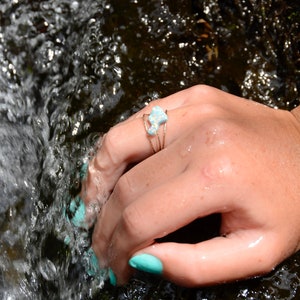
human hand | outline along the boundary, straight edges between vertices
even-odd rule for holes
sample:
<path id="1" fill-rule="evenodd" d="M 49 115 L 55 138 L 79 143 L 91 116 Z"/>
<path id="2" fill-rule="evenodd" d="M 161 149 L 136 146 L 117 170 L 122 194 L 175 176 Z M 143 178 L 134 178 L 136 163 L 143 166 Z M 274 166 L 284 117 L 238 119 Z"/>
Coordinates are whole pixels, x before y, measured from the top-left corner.
<path id="1" fill-rule="evenodd" d="M 272 109 L 257 103 L 237 97 L 207 86 L 196 86 L 152 103 L 130 118 L 114 127 L 107 133 L 97 154 L 90 163 L 88 177 L 85 184 L 85 198 L 86 203 L 96 198 L 104 204 L 95 226 L 92 245 L 102 267 L 111 267 L 119 284 L 125 284 L 133 270 L 128 263 L 139 269 L 159 274 L 178 284 L 186 286 L 198 286 L 234 280 L 262 274 L 268 272 L 284 259 L 299 249 L 300 229 L 300 188 L 298 183 L 300 175 L 300 126 L 295 113 Z M 157 243 L 156 239 L 166 236 L 196 219 L 218 212 L 222 215 L 220 236 L 197 244 L 182 244 L 169 242 Z M 168 109 L 168 118 L 165 148 L 153 155 L 142 119 L 143 114 L 149 113 L 154 104 Z"/>

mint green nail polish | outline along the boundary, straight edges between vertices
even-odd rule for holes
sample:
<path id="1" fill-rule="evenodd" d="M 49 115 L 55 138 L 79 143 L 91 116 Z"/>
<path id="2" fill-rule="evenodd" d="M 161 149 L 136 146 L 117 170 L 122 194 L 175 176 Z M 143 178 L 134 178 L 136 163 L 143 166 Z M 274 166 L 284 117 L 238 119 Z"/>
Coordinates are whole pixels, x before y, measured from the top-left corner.
<path id="1" fill-rule="evenodd" d="M 129 265 L 134 268 L 139 270 L 142 271 L 153 274 L 161 275 L 163 271 L 163 265 L 161 261 L 156 257 L 152 255 L 148 254 L 141 254 L 139 255 L 133 256 L 129 261 Z"/>
<path id="2" fill-rule="evenodd" d="M 70 236 L 67 235 L 64 239 L 64 244 L 68 246 L 69 245 L 70 245 L 71 240 Z"/>
<path id="3" fill-rule="evenodd" d="M 95 276 L 99 274 L 101 270 L 99 264 L 98 260 L 92 248 L 90 248 L 87 252 L 88 262 L 88 266 L 87 273 L 91 276 Z"/>
<path id="4" fill-rule="evenodd" d="M 69 208 L 70 212 L 75 213 L 75 212 L 77 208 L 77 204 L 75 200 L 73 199 L 70 203 Z"/>
<path id="5" fill-rule="evenodd" d="M 110 268 L 109 271 L 109 276 L 110 284 L 114 286 L 116 286 L 117 282 L 116 277 L 112 270 Z"/>
<path id="6" fill-rule="evenodd" d="M 83 227 L 84 229 L 87 225 L 85 223 L 85 207 L 84 203 L 80 197 L 78 195 L 70 204 L 70 211 L 74 213 L 74 215 L 71 220 L 74 226 L 79 227 Z"/>
<path id="7" fill-rule="evenodd" d="M 79 174 L 81 180 L 85 180 L 87 175 L 88 165 L 88 163 L 84 163 L 81 168 Z"/>

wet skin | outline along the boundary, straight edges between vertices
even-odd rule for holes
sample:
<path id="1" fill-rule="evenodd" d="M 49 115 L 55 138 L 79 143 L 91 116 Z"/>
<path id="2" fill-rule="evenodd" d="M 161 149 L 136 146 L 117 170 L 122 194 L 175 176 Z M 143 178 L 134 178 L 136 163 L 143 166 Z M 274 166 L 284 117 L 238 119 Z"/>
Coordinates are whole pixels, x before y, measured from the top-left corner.
<path id="1" fill-rule="evenodd" d="M 162 265 L 161 275 L 178 284 L 186 286 L 199 286 L 249 277 L 267 273 L 283 260 L 299 249 L 300 229 L 300 202 L 298 197 L 300 189 L 296 181 L 300 174 L 300 161 L 298 153 L 300 142 L 300 126 L 298 108 L 291 112 L 273 109 L 229 94 L 207 86 L 196 86 L 154 102 L 124 122 L 112 128 L 106 135 L 98 152 L 89 165 L 87 178 L 83 185 L 82 195 L 86 204 L 97 199 L 102 208 L 97 220 L 93 236 L 93 247 L 102 267 L 110 267 L 116 276 L 117 284 L 125 284 L 133 270 L 129 265 L 130 260 L 140 254 L 147 254 L 159 260 Z M 220 236 L 197 244 L 155 243 L 156 239 L 164 236 L 197 219 L 213 213 L 222 213 Z M 150 111 L 154 104 L 168 110 L 168 125 L 165 148 L 153 156 L 143 125 L 142 116 Z M 141 269 L 149 262 L 139 260 L 138 264 Z M 125 173 L 127 166 L 134 163 L 134 167 Z"/>

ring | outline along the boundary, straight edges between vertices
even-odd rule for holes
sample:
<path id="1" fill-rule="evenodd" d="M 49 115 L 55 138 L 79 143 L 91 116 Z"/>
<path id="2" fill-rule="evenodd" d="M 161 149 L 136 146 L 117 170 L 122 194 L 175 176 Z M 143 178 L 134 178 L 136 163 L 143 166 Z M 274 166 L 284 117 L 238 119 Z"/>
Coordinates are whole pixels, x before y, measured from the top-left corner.
<path id="1" fill-rule="evenodd" d="M 164 111 L 160 106 L 154 106 L 151 111 L 150 114 L 144 114 L 143 116 L 144 126 L 146 131 L 149 136 L 149 140 L 153 151 L 153 153 L 155 153 L 163 149 L 165 145 L 166 125 L 166 124 L 168 120 L 167 110 Z M 165 125 L 163 127 L 162 138 L 160 134 L 160 130 L 159 130 L 161 125 Z M 156 141 L 154 143 L 152 137 L 156 137 Z M 149 125 L 150 122 L 150 127 Z"/>

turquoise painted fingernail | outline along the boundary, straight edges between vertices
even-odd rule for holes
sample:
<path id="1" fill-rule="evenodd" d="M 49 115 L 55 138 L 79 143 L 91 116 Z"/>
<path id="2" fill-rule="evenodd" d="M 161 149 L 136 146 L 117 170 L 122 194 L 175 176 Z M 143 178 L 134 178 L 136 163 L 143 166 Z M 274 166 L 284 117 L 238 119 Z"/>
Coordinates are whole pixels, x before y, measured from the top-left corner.
<path id="1" fill-rule="evenodd" d="M 72 213 L 74 213 L 73 217 L 71 219 L 72 224 L 77 227 L 82 227 L 86 228 L 87 226 L 85 222 L 85 216 L 86 212 L 85 205 L 81 198 L 78 196 L 73 200 L 71 202 L 69 208 Z"/>
<path id="2" fill-rule="evenodd" d="M 76 212 L 78 204 L 77 204 L 75 199 L 73 199 L 70 203 L 69 208 L 70 212 L 74 214 Z"/>
<path id="3" fill-rule="evenodd" d="M 64 244 L 68 246 L 69 245 L 70 245 L 71 240 L 70 236 L 67 235 L 64 239 Z"/>
<path id="4" fill-rule="evenodd" d="M 139 255 L 133 256 L 129 261 L 129 265 L 134 268 L 139 270 L 142 271 L 153 274 L 161 275 L 163 271 L 163 265 L 161 261 L 161 260 L 154 256 L 149 254 L 141 254 Z"/>
<path id="5" fill-rule="evenodd" d="M 81 168 L 79 174 L 81 180 L 82 180 L 86 179 L 88 166 L 88 163 L 84 163 Z"/>
<path id="6" fill-rule="evenodd" d="M 109 270 L 109 274 L 108 274 L 109 276 L 109 280 L 111 285 L 116 286 L 117 282 L 116 277 L 112 270 L 110 268 Z"/>
<path id="7" fill-rule="evenodd" d="M 98 259 L 94 252 L 92 248 L 91 248 L 87 251 L 86 255 L 88 259 L 88 262 L 86 267 L 87 271 L 87 272 L 90 276 L 94 276 L 98 275 L 101 271 L 99 264 Z"/>

